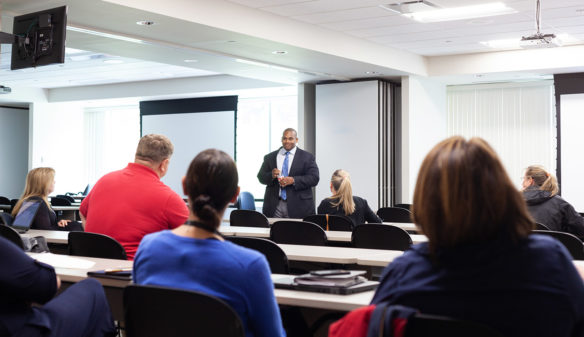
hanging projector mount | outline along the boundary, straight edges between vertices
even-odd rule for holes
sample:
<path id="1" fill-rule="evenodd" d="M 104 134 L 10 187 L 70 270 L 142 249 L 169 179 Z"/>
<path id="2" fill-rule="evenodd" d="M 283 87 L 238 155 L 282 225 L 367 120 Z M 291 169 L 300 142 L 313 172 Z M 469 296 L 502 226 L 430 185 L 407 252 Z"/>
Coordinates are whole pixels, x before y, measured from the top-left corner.
<path id="1" fill-rule="evenodd" d="M 555 34 L 545 34 L 541 33 L 540 28 L 540 12 L 541 14 L 540 5 L 540 0 L 536 0 L 536 27 L 537 31 L 536 34 L 528 36 L 523 36 L 520 41 L 520 46 L 525 49 L 538 48 L 545 48 L 558 47 L 562 45 L 560 40 L 556 36 Z"/>

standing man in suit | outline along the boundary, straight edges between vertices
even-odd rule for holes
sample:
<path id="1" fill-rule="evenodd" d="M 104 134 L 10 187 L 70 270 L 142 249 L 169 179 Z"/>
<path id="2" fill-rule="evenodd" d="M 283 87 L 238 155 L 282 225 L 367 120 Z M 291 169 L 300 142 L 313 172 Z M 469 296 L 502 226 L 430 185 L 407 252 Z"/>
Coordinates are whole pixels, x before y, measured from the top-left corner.
<path id="1" fill-rule="evenodd" d="M 288 218 L 303 218 L 309 215 L 315 214 L 315 204 L 312 189 L 319 182 L 319 171 L 313 155 L 297 147 L 298 140 L 296 130 L 288 128 L 283 131 L 282 148 L 266 155 L 258 175 L 260 183 L 267 185 L 264 197 L 263 212 L 267 217 Z"/>

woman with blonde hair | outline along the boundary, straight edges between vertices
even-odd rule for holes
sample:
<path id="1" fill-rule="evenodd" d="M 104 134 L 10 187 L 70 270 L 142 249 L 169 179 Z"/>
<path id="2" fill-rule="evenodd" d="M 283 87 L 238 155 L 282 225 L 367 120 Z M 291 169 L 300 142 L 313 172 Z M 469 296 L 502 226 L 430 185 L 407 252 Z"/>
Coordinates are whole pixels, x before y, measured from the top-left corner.
<path id="1" fill-rule="evenodd" d="M 342 215 L 350 218 L 354 226 L 362 224 L 366 221 L 370 223 L 381 223 L 382 221 L 370 208 L 365 199 L 352 195 L 352 187 L 349 173 L 341 168 L 333 172 L 330 184 L 330 189 L 333 195 L 323 200 L 318 207 L 318 214 L 323 214 Z"/>
<path id="2" fill-rule="evenodd" d="M 547 236 L 532 234 L 534 225 L 521 194 L 511 181 L 493 149 L 481 138 L 473 138 L 468 141 L 461 137 L 451 137 L 437 144 L 424 159 L 419 172 L 413 199 L 413 220 L 428 238 L 428 242 L 417 244 L 389 264 L 384 270 L 372 304 L 384 302 L 411 307 L 425 314 L 446 316 L 484 324 L 506 336 L 529 336 L 552 337 L 582 336 L 584 332 L 584 283 L 577 271 L 567 250 L 559 241 Z"/>
<path id="3" fill-rule="evenodd" d="M 558 195 L 559 189 L 555 176 L 546 171 L 542 166 L 533 165 L 526 168 L 522 183 L 523 191 L 523 195 L 526 201 L 530 213 L 536 222 L 543 224 L 551 230 L 566 232 L 576 235 L 580 238 L 584 238 L 584 218 L 577 213 L 572 205 Z"/>
<path id="4" fill-rule="evenodd" d="M 50 206 L 47 196 L 54 191 L 55 181 L 55 169 L 48 167 L 39 167 L 28 172 L 26 179 L 24 192 L 15 206 L 12 212 L 13 217 L 17 216 L 24 201 L 36 201 L 40 202 L 40 206 L 37 212 L 30 229 L 57 230 L 83 230 L 81 226 L 77 223 L 70 226 L 70 220 L 61 220 L 57 221 L 57 216 Z"/>

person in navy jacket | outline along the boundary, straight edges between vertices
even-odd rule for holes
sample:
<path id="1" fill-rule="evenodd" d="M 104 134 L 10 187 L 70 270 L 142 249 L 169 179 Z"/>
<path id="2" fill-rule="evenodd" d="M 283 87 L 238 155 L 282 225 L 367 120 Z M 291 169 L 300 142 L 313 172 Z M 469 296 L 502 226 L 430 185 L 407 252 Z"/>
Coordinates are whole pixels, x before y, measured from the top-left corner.
<path id="1" fill-rule="evenodd" d="M 521 194 L 512 183 L 493 149 L 481 138 L 473 138 L 468 141 L 461 137 L 451 137 L 436 145 L 425 158 L 420 169 L 413 198 L 413 220 L 428 238 L 428 242 L 415 245 L 385 268 L 371 304 L 386 302 L 414 308 L 425 314 L 441 315 L 484 324 L 507 336 L 567 337 L 584 335 L 584 283 L 564 246 L 551 237 L 531 234 L 534 224 Z"/>

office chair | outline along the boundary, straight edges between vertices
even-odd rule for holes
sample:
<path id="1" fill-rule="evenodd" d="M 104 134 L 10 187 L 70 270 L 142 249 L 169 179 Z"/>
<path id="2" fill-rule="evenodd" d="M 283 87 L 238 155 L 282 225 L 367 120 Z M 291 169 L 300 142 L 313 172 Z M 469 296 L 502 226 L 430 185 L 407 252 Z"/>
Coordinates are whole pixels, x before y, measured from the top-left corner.
<path id="1" fill-rule="evenodd" d="M 5 225 L 0 225 L 0 236 L 15 244 L 23 250 L 24 250 L 24 245 L 21 236 L 12 228 Z"/>
<path id="2" fill-rule="evenodd" d="M 69 255 L 102 258 L 127 260 L 126 252 L 121 244 L 113 238 L 106 235 L 94 233 L 77 231 L 75 232 L 69 232 L 68 239 Z"/>
<path id="3" fill-rule="evenodd" d="M 66 195 L 56 195 L 56 197 L 65 199 L 69 201 L 70 203 L 74 203 L 76 202 L 74 198 L 72 196 Z"/>
<path id="4" fill-rule="evenodd" d="M 405 251 L 413 244 L 410 235 L 404 230 L 396 226 L 381 224 L 362 224 L 355 227 L 352 234 L 351 241 L 353 247 L 360 248 L 378 249 L 399 250 Z"/>
<path id="5" fill-rule="evenodd" d="M 412 221 L 411 216 L 411 212 L 407 209 L 396 207 L 382 207 L 377 211 L 377 215 L 385 222 L 409 223 L 413 222 Z"/>
<path id="6" fill-rule="evenodd" d="M 354 226 L 353 222 L 350 218 L 340 215 L 316 214 L 318 215 L 311 215 L 304 218 L 303 221 L 315 223 L 325 230 L 327 230 L 327 221 L 328 223 L 328 230 L 335 231 L 352 231 Z"/>
<path id="7" fill-rule="evenodd" d="M 243 325 L 238 315 L 229 305 L 219 298 L 199 292 L 156 286 L 132 285 L 125 287 L 123 296 L 125 319 L 125 330 L 128 337 L 179 337 L 186 336 L 209 337 L 244 337 Z"/>
<path id="8" fill-rule="evenodd" d="M 254 210 L 237 209 L 230 212 L 230 226 L 258 227 L 262 227 L 269 228 L 270 224 L 268 218 L 263 214 Z"/>
<path id="9" fill-rule="evenodd" d="M 584 244 L 579 238 L 574 235 L 569 233 L 556 231 L 546 230 L 534 230 L 533 233 L 547 235 L 553 237 L 559 241 L 565 246 L 572 256 L 574 260 L 584 260 Z"/>
<path id="10" fill-rule="evenodd" d="M 56 197 L 51 197 L 51 199 L 50 201 L 52 206 L 71 206 L 72 202 L 68 199 L 60 197 L 54 196 Z"/>
<path id="11" fill-rule="evenodd" d="M 238 208 L 238 209 L 243 210 L 251 210 L 256 211 L 254 197 L 250 192 L 246 192 L 244 191 L 239 194 L 237 202 Z"/>
<path id="12" fill-rule="evenodd" d="M 551 229 L 545 225 L 541 223 L 536 222 L 535 225 L 535 229 L 538 230 L 545 230 L 549 231 Z"/>
<path id="13" fill-rule="evenodd" d="M 3 224 L 7 226 L 11 226 L 13 222 L 14 218 L 13 217 L 10 213 L 2 212 L 0 212 L 0 224 Z"/>
<path id="14" fill-rule="evenodd" d="M 238 245 L 258 251 L 263 254 L 266 258 L 270 267 L 272 274 L 289 274 L 289 266 L 288 259 L 284 251 L 275 243 L 269 240 L 261 238 L 226 236 L 226 239 Z"/>
<path id="15" fill-rule="evenodd" d="M 271 240 L 277 243 L 286 244 L 310 245 L 321 246 L 325 246 L 327 243 L 327 239 L 325 231 L 321 227 L 314 223 L 302 221 L 294 221 L 285 220 L 274 222 L 270 230 L 270 240 Z"/>
<path id="16" fill-rule="evenodd" d="M 0 196 L 0 205 L 11 205 L 10 199 L 6 197 L 2 196 Z"/>

